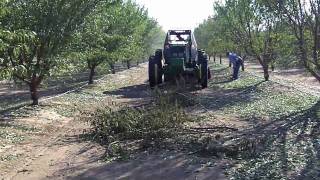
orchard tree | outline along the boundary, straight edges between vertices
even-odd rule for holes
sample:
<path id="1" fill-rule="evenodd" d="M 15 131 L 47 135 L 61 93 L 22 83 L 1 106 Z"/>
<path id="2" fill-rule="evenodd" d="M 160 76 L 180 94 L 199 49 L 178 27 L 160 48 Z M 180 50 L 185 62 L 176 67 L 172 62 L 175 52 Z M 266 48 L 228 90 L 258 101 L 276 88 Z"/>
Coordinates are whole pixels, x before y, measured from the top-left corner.
<path id="1" fill-rule="evenodd" d="M 142 35 L 143 41 L 143 45 L 144 53 L 145 57 L 143 58 L 148 58 L 150 54 L 153 54 L 156 48 L 157 49 L 163 48 L 164 41 L 166 34 L 154 19 L 148 19 L 146 22 L 146 27 Z"/>
<path id="2" fill-rule="evenodd" d="M 83 28 L 79 32 L 75 34 L 71 47 L 70 51 L 79 53 L 75 58 L 79 58 L 80 62 L 83 61 L 86 63 L 89 70 L 89 84 L 93 84 L 94 75 L 97 67 L 105 63 L 113 64 L 114 62 L 113 54 L 117 52 L 119 48 L 121 48 L 124 41 L 125 37 L 114 32 L 114 26 L 116 26 L 117 19 L 120 13 L 119 9 L 121 5 L 120 2 L 115 1 L 110 3 L 104 3 L 102 4 L 86 18 Z"/>
<path id="3" fill-rule="evenodd" d="M 259 62 L 263 69 L 265 81 L 269 80 L 269 66 L 273 59 L 274 51 L 274 47 L 277 40 L 276 29 L 277 19 L 272 12 L 265 5 L 267 2 L 256 0 L 249 1 L 243 0 L 231 0 L 226 2 L 226 15 L 225 28 L 229 23 L 231 33 L 234 37 L 233 42 L 238 44 L 246 53 L 255 57 Z"/>
<path id="4" fill-rule="evenodd" d="M 225 31 L 225 27 L 221 26 L 218 21 L 217 17 L 209 17 L 209 18 L 199 25 L 195 30 L 195 35 L 200 49 L 205 49 L 206 51 L 209 55 L 211 57 L 213 56 L 215 60 L 217 54 L 225 54 L 225 53 L 228 49 L 233 49 L 233 47 L 231 48 L 230 41 L 227 37 L 225 33 L 221 32 Z"/>
<path id="5" fill-rule="evenodd" d="M 8 60 L 5 55 L 6 55 L 8 48 L 9 45 L 8 44 L 6 41 L 7 38 L 13 36 L 13 34 L 7 30 L 5 28 L 3 24 L 4 18 L 7 15 L 8 11 L 7 5 L 7 1 L 3 0 L 0 0 L 0 80 L 5 79 L 10 75 L 10 71 L 6 66 Z"/>
<path id="6" fill-rule="evenodd" d="M 93 81 L 95 73 L 95 69 L 100 65 L 106 62 L 110 65 L 112 66 L 115 61 L 115 56 L 119 53 L 119 48 L 123 47 L 122 46 L 121 43 L 123 43 L 123 37 L 115 35 L 109 37 L 105 37 L 100 47 L 97 46 L 97 44 L 93 47 L 88 49 L 85 53 L 85 57 L 87 62 L 88 68 L 90 69 L 89 80 L 89 84 L 93 84 L 94 81 Z M 112 69 L 114 70 L 114 66 Z"/>
<path id="7" fill-rule="evenodd" d="M 263 69 L 265 80 L 269 80 L 269 65 L 274 59 L 274 49 L 278 40 L 277 27 L 279 19 L 268 5 L 269 1 L 257 0 L 227 0 L 224 5 L 215 4 L 215 14 L 212 20 L 207 20 L 204 25 L 200 25 L 198 31 L 204 31 L 205 33 L 212 30 L 211 36 L 203 38 L 202 43 L 205 43 L 205 46 L 212 48 L 217 45 L 216 49 L 220 49 L 221 50 L 225 48 L 226 51 L 235 51 L 241 54 L 246 54 L 255 57 L 261 65 Z M 218 44 L 223 44 L 222 46 Z M 202 30 L 207 29 L 209 30 Z"/>
<path id="8" fill-rule="evenodd" d="M 320 48 L 320 0 L 279 0 L 275 1 L 253 0 L 226 0 L 225 5 L 216 4 L 214 8 L 215 12 L 214 16 L 207 20 L 196 29 L 196 36 L 198 36 L 200 47 L 204 47 L 210 52 L 213 47 L 218 44 L 222 44 L 224 48 L 254 57 L 258 60 L 262 67 L 264 72 L 265 80 L 269 80 L 269 65 L 273 70 L 276 58 L 279 63 L 288 64 L 303 64 L 308 71 L 320 82 L 320 60 L 319 56 Z M 296 63 L 296 57 L 300 58 L 300 63 Z"/>
<path id="9" fill-rule="evenodd" d="M 4 24 L 7 29 L 14 35 L 10 36 L 6 36 L 5 42 L 9 44 L 8 52 L 3 56 L 6 62 L 6 67 L 12 70 L 12 76 L 19 79 L 27 84 L 30 88 L 31 98 L 34 106 L 38 104 L 38 89 L 43 79 L 49 76 L 51 69 L 56 65 L 55 56 L 61 52 L 72 36 L 72 35 L 83 23 L 85 18 L 96 6 L 101 0 L 75 0 L 71 1 L 59 0 L 44 0 L 40 1 L 36 0 L 11 0 L 8 4 L 9 13 Z"/>
<path id="10" fill-rule="evenodd" d="M 157 22 L 153 20 L 148 16 L 148 12 L 142 7 L 131 1 L 126 1 L 123 5 L 121 11 L 125 15 L 121 17 L 119 23 L 120 27 L 118 33 L 127 35 L 126 45 L 123 50 L 121 54 L 122 61 L 126 63 L 128 68 L 130 68 L 132 61 L 137 60 L 150 52 L 150 48 L 147 37 L 150 32 L 157 26 Z"/>
<path id="11" fill-rule="evenodd" d="M 89 80 L 89 84 L 93 84 L 93 77 L 95 73 L 95 69 L 100 65 L 107 64 L 111 67 L 112 73 L 115 73 L 114 64 L 116 61 L 120 60 L 126 63 L 129 69 L 133 60 L 137 61 L 150 51 L 153 46 L 152 45 L 155 38 L 160 32 L 157 28 L 158 28 L 157 22 L 148 17 L 147 11 L 130 1 L 121 2 L 117 1 L 111 4 L 102 4 L 86 18 L 83 29 L 76 34 L 72 48 L 79 53 L 86 62 L 90 71 Z"/>
<path id="12" fill-rule="evenodd" d="M 209 56 L 209 60 L 213 55 L 215 50 L 214 49 L 214 45 L 216 45 L 212 42 L 218 37 L 214 37 L 214 27 L 214 21 L 211 19 L 213 18 L 209 18 L 206 20 L 197 27 L 194 32 L 198 45 L 200 49 L 205 49 Z"/>
<path id="13" fill-rule="evenodd" d="M 276 5 L 278 12 L 276 13 L 286 21 L 283 22 L 287 22 L 291 28 L 296 39 L 299 52 L 299 57 L 302 62 L 307 70 L 320 82 L 320 27 L 320 0 L 281 0 L 283 1 L 277 1 Z"/>
<path id="14" fill-rule="evenodd" d="M 92 84 L 94 79 L 95 71 L 97 67 L 103 64 L 107 64 L 111 67 L 112 73 L 115 73 L 114 64 L 121 56 L 124 53 L 131 42 L 132 34 L 122 33 L 122 29 L 128 29 L 128 15 L 123 9 L 129 7 L 125 7 L 127 4 L 120 1 L 115 1 L 110 4 L 102 4 L 93 12 L 86 18 L 83 29 L 77 33 L 74 39 L 74 43 L 71 45 L 74 51 L 76 51 L 80 54 L 87 64 L 88 69 L 90 70 L 89 79 L 89 84 Z"/>

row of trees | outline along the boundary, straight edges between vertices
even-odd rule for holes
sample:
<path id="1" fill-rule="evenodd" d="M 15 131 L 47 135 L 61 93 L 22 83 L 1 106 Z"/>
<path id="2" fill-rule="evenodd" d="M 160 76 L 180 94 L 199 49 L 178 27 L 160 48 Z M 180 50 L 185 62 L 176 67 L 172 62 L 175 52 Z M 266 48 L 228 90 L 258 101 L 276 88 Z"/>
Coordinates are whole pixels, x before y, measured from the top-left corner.
<path id="1" fill-rule="evenodd" d="M 274 1 L 254 0 L 226 0 L 225 4 L 220 4 L 216 3 L 214 6 L 214 15 L 210 17 L 196 28 L 195 33 L 201 48 L 206 49 L 210 54 L 223 53 L 229 50 L 238 52 L 244 56 L 251 56 L 258 60 L 264 71 L 265 80 L 269 80 L 269 75 L 268 70 L 270 65 L 277 63 L 295 61 L 304 66 L 316 79 L 320 81 L 320 0 L 278 0 Z"/>
<path id="2" fill-rule="evenodd" d="M 57 70 L 61 66 L 67 66 L 70 59 L 77 65 L 72 68 L 83 67 L 87 67 L 90 71 L 89 80 L 89 84 L 93 83 L 95 71 L 98 66 L 104 64 L 109 64 L 114 73 L 114 63 L 120 60 L 124 60 L 130 68 L 131 61 L 142 59 L 155 49 L 155 44 L 164 34 L 155 20 L 149 17 L 147 11 L 130 0 L 123 1 L 119 0 L 74 0 L 70 1 L 60 0 L 0 0 L 0 76 L 5 77 L 11 77 L 24 82 L 30 87 L 31 98 L 34 105 L 38 105 L 38 89 L 45 78 L 49 77 L 53 69 Z"/>

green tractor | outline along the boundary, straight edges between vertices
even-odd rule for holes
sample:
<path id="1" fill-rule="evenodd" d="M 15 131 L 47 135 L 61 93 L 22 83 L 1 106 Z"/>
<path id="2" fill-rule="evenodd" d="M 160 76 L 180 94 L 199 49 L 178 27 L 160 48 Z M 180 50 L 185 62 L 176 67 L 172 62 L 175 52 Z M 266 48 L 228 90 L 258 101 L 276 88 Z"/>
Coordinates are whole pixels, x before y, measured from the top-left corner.
<path id="1" fill-rule="evenodd" d="M 169 30 L 166 37 L 163 50 L 161 49 L 156 50 L 155 55 L 149 57 L 149 81 L 151 89 L 164 81 L 171 81 L 183 77 L 190 77 L 195 78 L 202 88 L 207 88 L 208 84 L 208 80 L 211 76 L 210 71 L 208 67 L 208 57 L 204 51 L 197 49 L 197 44 L 194 37 L 193 33 L 189 30 Z"/>

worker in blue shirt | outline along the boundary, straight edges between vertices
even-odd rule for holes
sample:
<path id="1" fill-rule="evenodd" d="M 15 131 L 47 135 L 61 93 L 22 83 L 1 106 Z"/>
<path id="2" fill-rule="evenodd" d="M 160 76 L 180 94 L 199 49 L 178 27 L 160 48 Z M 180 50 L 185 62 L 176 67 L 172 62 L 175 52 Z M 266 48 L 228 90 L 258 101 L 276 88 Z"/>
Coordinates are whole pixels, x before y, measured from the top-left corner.
<path id="1" fill-rule="evenodd" d="M 233 67 L 233 72 L 232 79 L 234 80 L 238 79 L 239 75 L 240 66 L 244 65 L 243 64 L 243 59 L 235 53 L 230 52 L 226 52 L 228 53 L 226 54 L 229 59 L 229 60 Z"/>

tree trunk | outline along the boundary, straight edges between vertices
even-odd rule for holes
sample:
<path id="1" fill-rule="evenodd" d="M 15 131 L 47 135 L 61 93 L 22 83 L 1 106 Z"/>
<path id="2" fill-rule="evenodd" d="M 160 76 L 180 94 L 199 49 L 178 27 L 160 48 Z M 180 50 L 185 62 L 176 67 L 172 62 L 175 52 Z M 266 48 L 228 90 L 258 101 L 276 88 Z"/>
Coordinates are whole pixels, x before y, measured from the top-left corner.
<path id="1" fill-rule="evenodd" d="M 39 84 L 36 80 L 36 78 L 33 78 L 30 84 L 29 83 L 30 92 L 32 103 L 32 105 L 38 105 L 39 103 L 38 88 Z"/>
<path id="2" fill-rule="evenodd" d="M 275 70 L 275 67 L 274 62 L 272 62 L 271 67 L 272 72 L 276 71 Z"/>
<path id="3" fill-rule="evenodd" d="M 265 81 L 269 81 L 269 76 L 270 78 L 269 73 L 269 65 L 268 63 L 264 61 L 263 57 L 259 56 L 257 56 L 257 58 L 259 62 L 262 67 L 264 75 L 264 77 Z"/>
<path id="4" fill-rule="evenodd" d="M 307 50 L 305 46 L 306 46 L 306 45 L 303 32 L 302 29 L 302 27 L 298 27 L 300 28 L 299 33 L 300 37 L 299 35 L 299 41 L 300 57 L 302 61 L 303 62 L 306 69 L 320 82 L 320 74 L 316 73 L 313 68 L 311 68 L 310 64 L 308 62 Z"/>
<path id="5" fill-rule="evenodd" d="M 139 64 L 139 60 L 137 60 L 137 67 Z"/>
<path id="6" fill-rule="evenodd" d="M 112 74 L 116 74 L 115 67 L 113 63 L 111 63 L 110 66 Z"/>
<path id="7" fill-rule="evenodd" d="M 318 2 L 318 6 L 317 8 L 318 12 L 314 12 L 315 17 L 314 34 L 314 41 L 313 54 L 313 58 L 318 70 L 320 70 L 320 39 L 320 8 L 320 2 Z"/>
<path id="8" fill-rule="evenodd" d="M 220 53 L 220 64 L 222 64 L 222 55 Z"/>
<path id="9" fill-rule="evenodd" d="M 242 71 L 245 71 L 245 62 L 247 58 L 247 55 L 243 55 L 242 58 L 241 65 Z"/>
<path id="10" fill-rule="evenodd" d="M 241 65 L 242 71 L 245 71 L 244 58 L 241 62 Z"/>
<path id="11" fill-rule="evenodd" d="M 128 60 L 126 61 L 127 67 L 127 69 L 130 69 L 131 67 L 130 60 Z"/>
<path id="12" fill-rule="evenodd" d="M 94 79 L 95 71 L 96 66 L 91 66 L 90 69 L 89 80 L 88 84 L 93 84 L 94 83 Z"/>
<path id="13" fill-rule="evenodd" d="M 216 62 L 216 54 L 214 52 L 214 62 Z"/>
<path id="14" fill-rule="evenodd" d="M 308 62 L 307 55 L 307 54 L 304 48 L 299 49 L 301 50 L 301 57 L 303 60 L 305 68 L 318 80 L 319 83 L 320 81 L 320 74 L 315 71 L 310 65 Z"/>
<path id="15" fill-rule="evenodd" d="M 269 66 L 270 65 L 266 64 L 264 66 L 263 64 L 263 69 L 265 81 L 269 81 Z"/>

